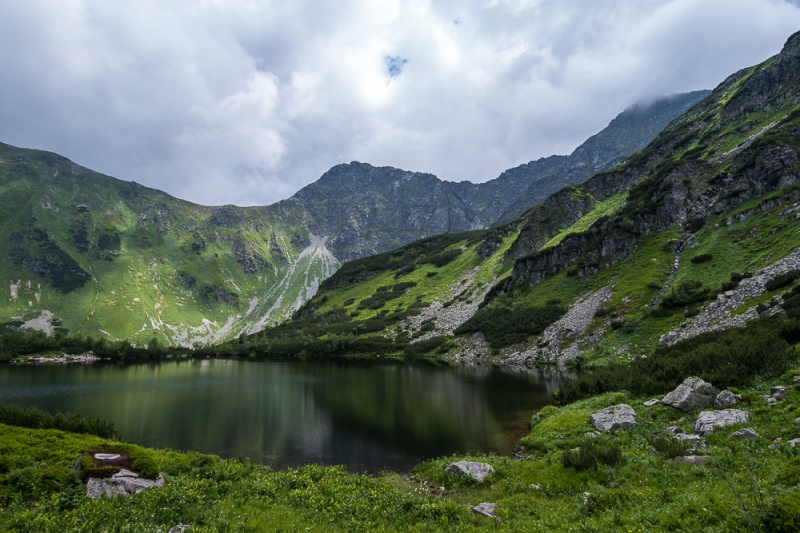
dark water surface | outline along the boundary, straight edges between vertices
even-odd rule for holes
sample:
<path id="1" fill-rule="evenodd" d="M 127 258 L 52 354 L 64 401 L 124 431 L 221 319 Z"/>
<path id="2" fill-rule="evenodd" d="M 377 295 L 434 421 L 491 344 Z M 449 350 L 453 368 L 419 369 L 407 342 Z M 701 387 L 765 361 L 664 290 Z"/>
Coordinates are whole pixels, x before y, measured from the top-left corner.
<path id="1" fill-rule="evenodd" d="M 408 470 L 421 459 L 457 453 L 474 452 L 510 453 L 519 438 L 527 433 L 532 412 L 550 402 L 550 396 L 562 379 L 559 374 L 533 370 L 511 370 L 486 367 L 437 366 L 423 363 L 365 364 L 334 362 L 255 362 L 221 359 L 172 361 L 125 365 L 105 363 L 84 364 L 0 365 L 0 403 L 30 404 L 50 412 L 75 411 L 113 421 L 125 440 L 151 447 L 198 451 L 228 457 L 246 457 L 278 468 L 310 463 L 345 464 L 350 471 Z"/>

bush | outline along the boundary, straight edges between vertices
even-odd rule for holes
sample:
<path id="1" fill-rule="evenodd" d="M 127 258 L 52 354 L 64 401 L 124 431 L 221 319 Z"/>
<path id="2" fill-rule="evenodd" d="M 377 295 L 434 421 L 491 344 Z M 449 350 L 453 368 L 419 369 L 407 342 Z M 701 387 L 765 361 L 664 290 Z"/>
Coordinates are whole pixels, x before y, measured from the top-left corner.
<path id="1" fill-rule="evenodd" d="M 642 394 L 660 394 L 672 390 L 688 376 L 697 375 L 720 389 L 747 386 L 756 375 L 767 377 L 778 376 L 790 368 L 797 358 L 797 354 L 788 343 L 800 337 L 800 320 L 783 321 L 776 318 L 763 318 L 752 322 L 747 327 L 706 333 L 670 346 L 659 346 L 651 357 L 635 360 L 628 364 L 615 363 L 585 371 L 575 380 L 564 382 L 552 397 L 556 405 L 564 405 L 585 397 L 605 392 L 626 390 Z"/>
<path id="2" fill-rule="evenodd" d="M 784 287 L 790 284 L 800 277 L 800 270 L 792 270 L 784 274 L 777 276 L 766 282 L 765 286 L 768 291 L 773 291 Z"/>
<path id="3" fill-rule="evenodd" d="M 55 416 L 31 406 L 25 407 L 14 405 L 0 405 L 0 423 L 8 425 L 37 429 L 56 429 L 76 433 L 89 434 L 109 439 L 119 439 L 119 433 L 112 422 L 92 417 L 84 417 L 77 413 L 66 413 L 58 412 Z"/>
<path id="4" fill-rule="evenodd" d="M 691 263 L 696 264 L 698 264 L 706 262 L 712 260 L 713 258 L 712 254 L 706 253 L 702 254 L 700 254 L 691 258 Z"/>
<path id="5" fill-rule="evenodd" d="M 523 341 L 530 336 L 542 333 L 546 328 L 566 313 L 566 308 L 554 302 L 549 302 L 545 305 L 531 308 L 518 307 L 512 308 L 498 306 L 479 311 L 454 331 L 456 335 L 474 332 L 483 332 L 492 348 L 500 348 Z"/>
<path id="6" fill-rule="evenodd" d="M 800 490 L 795 490 L 777 498 L 770 507 L 765 523 L 765 531 L 772 533 L 795 533 L 800 530 Z"/>
<path id="7" fill-rule="evenodd" d="M 687 451 L 691 448 L 691 444 L 673 437 L 667 436 L 658 436 L 651 439 L 650 443 L 656 451 L 659 454 L 671 459 L 677 457 L 685 455 Z"/>
<path id="8" fill-rule="evenodd" d="M 562 457 L 562 465 L 566 468 L 573 468 L 578 471 L 591 470 L 595 470 L 600 464 L 611 466 L 623 463 L 623 458 L 621 448 L 618 443 L 607 443 L 598 441 L 594 438 L 584 442 L 579 448 L 572 450 L 564 450 Z"/>
<path id="9" fill-rule="evenodd" d="M 704 287 L 702 282 L 691 280 L 687 280 L 680 283 L 663 298 L 660 305 L 666 308 L 677 308 L 696 303 L 701 302 L 708 298 L 710 291 L 709 287 Z"/>

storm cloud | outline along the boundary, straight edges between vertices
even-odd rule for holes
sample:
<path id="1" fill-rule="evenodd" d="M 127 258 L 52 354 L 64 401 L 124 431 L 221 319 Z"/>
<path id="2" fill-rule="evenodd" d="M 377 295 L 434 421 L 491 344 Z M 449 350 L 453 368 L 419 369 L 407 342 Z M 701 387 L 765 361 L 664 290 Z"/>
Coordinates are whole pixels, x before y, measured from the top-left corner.
<path id="1" fill-rule="evenodd" d="M 30 0 L 0 4 L 0 142 L 57 152 L 101 172 L 164 190 L 178 197 L 205 204 L 267 204 L 289 196 L 336 164 L 353 160 L 433 173 L 446 180 L 484 182 L 510 167 L 555 153 L 567 153 L 632 103 L 658 95 L 713 87 L 728 75 L 777 53 L 788 36 L 800 28 L 800 10 L 795 2 L 772 0 L 656 0 L 616 1 L 548 0 L 432 1 L 419 0 L 341 1 L 173 0 L 169 2 L 97 0 Z"/>

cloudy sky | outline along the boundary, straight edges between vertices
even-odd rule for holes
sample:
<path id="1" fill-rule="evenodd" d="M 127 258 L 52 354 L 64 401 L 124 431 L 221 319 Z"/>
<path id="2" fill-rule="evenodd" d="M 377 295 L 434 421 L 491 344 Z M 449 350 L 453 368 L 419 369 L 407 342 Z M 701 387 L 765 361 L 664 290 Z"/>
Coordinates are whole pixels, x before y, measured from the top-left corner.
<path id="1" fill-rule="evenodd" d="M 631 103 L 655 95 L 713 87 L 732 72 L 775 55 L 790 34 L 800 29 L 800 7 L 787 0 L 336 0 L 135 0 L 29 0 L 0 2 L 0 142 L 57 152 L 100 172 L 161 189 L 179 197 L 205 204 L 267 204 L 287 197 L 335 164 L 354 160 L 432 173 L 451 181 L 492 179 L 505 169 L 553 153 L 568 153 Z"/>

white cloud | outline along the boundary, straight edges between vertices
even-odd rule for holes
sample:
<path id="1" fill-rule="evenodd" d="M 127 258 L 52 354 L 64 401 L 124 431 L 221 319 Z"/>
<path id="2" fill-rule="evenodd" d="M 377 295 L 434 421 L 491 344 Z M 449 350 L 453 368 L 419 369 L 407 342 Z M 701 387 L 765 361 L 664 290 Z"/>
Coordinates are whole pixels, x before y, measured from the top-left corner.
<path id="1" fill-rule="evenodd" d="M 485 181 L 511 166 L 554 153 L 566 153 L 605 125 L 626 106 L 647 96 L 712 87 L 732 72 L 776 54 L 787 37 L 800 26 L 800 9 L 792 3 L 775 0 L 655 0 L 594 2 L 542 0 L 443 1 L 411 0 L 266 2 L 253 0 L 153 1 L 73 0 L 59 3 L 31 0 L 0 4 L 0 141 L 55 151 L 102 172 L 146 184 L 200 203 L 268 203 L 287 197 L 337 163 L 355 160 L 435 173 L 443 179 Z M 393 77 L 386 58 L 398 58 Z"/>

